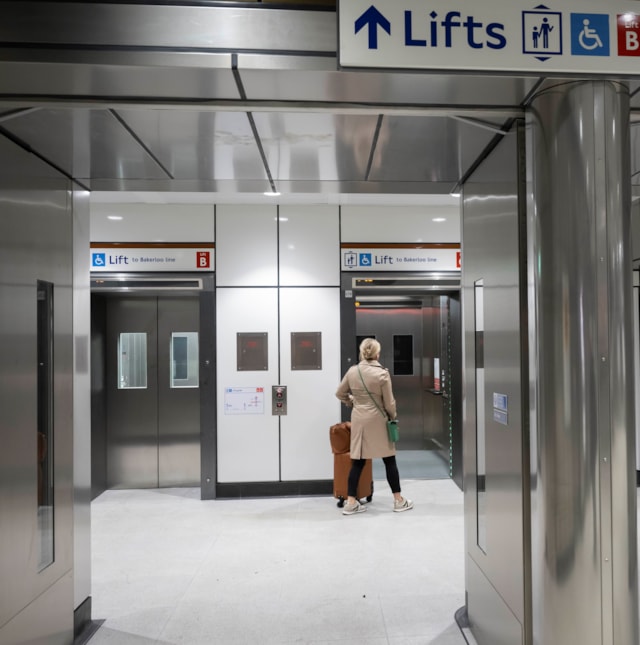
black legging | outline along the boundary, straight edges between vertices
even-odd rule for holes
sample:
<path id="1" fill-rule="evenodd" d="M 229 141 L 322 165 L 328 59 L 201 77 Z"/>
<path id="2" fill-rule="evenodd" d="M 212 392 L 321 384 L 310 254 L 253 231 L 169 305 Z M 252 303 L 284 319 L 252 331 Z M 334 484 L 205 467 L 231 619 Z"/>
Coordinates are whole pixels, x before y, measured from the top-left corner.
<path id="1" fill-rule="evenodd" d="M 383 460 L 385 467 L 387 480 L 391 489 L 392 493 L 400 493 L 401 491 L 399 475 L 395 455 L 384 457 Z M 357 493 L 358 483 L 367 459 L 352 459 L 352 465 L 348 479 L 348 496 L 357 498 Z"/>

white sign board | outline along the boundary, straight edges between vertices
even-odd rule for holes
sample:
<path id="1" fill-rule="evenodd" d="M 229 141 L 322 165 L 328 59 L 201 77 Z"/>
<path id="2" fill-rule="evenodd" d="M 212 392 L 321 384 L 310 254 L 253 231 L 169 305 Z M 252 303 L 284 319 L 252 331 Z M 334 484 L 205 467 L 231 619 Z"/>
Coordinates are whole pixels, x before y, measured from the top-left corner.
<path id="1" fill-rule="evenodd" d="M 226 387 L 224 397 L 224 415 L 255 415 L 264 414 L 264 388 L 260 387 Z"/>
<path id="2" fill-rule="evenodd" d="M 511 2 L 499 0 L 339 0 L 339 63 L 341 67 L 422 70 L 444 70 L 546 74 L 550 73 L 600 75 L 640 75 L 640 3 L 629 0 L 563 0 L 559 2 Z"/>
<path id="3" fill-rule="evenodd" d="M 214 253 L 214 248 L 135 248 L 129 247 L 107 248 L 97 248 L 91 247 L 91 272 L 210 272 L 214 271 L 213 257 Z"/>
<path id="4" fill-rule="evenodd" d="M 385 249 L 377 248 L 342 248 L 342 271 L 352 270 L 357 271 L 389 271 L 393 272 L 408 271 L 459 271 L 461 267 L 461 251 L 456 249 L 435 249 L 391 248 Z"/>

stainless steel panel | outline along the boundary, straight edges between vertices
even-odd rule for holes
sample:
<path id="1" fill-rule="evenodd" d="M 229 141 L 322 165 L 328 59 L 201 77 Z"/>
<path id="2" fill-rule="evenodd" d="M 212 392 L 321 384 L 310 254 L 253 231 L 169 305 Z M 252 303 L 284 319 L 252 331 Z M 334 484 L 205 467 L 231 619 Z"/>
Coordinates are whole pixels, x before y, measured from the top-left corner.
<path id="1" fill-rule="evenodd" d="M 379 309 L 361 306 L 356 309 L 356 334 L 360 337 L 375 337 L 381 344 L 381 353 L 380 362 L 390 371 L 401 427 L 401 438 L 398 449 L 417 450 L 427 448 L 427 443 L 423 435 L 422 386 L 421 370 L 422 364 L 422 324 L 421 307 L 405 308 L 399 307 Z M 414 339 L 413 375 L 395 375 L 393 369 L 393 334 L 411 334 Z"/>
<path id="2" fill-rule="evenodd" d="M 74 634 L 74 619 L 73 614 L 70 610 L 73 594 L 73 577 L 71 573 L 67 573 L 39 596 L 23 611 L 11 620 L 7 624 L 0 626 L 0 644 L 5 645 L 67 645 L 73 642 Z"/>
<path id="3" fill-rule="evenodd" d="M 73 400 L 74 440 L 73 454 L 74 498 L 74 607 L 78 607 L 91 593 L 91 433 L 86 423 L 91 417 L 91 375 L 90 370 L 91 310 L 89 253 L 84 252 L 90 245 L 89 222 L 89 196 L 87 192 L 74 190 L 72 194 L 73 222 L 73 330 L 74 342 Z"/>
<path id="4" fill-rule="evenodd" d="M 200 112 L 150 109 L 146 110 L 120 110 L 118 113 L 176 180 L 267 180 L 267 175 L 246 112 Z M 146 174 L 141 176 L 152 178 Z"/>
<path id="5" fill-rule="evenodd" d="M 638 604 L 635 466 L 633 445 L 632 338 L 629 240 L 628 147 L 628 97 L 624 85 L 600 81 L 551 83 L 534 99 L 529 116 L 531 182 L 529 215 L 529 283 L 532 413 L 532 535 L 533 621 L 535 642 L 566 642 L 626 644 L 638 642 Z M 568 615 L 581 616 L 579 621 L 566 621 Z"/>
<path id="6" fill-rule="evenodd" d="M 13 60 L 7 60 L 10 56 L 6 49 L 0 52 L 0 85 L 5 95 L 58 97 L 62 96 L 87 97 L 139 97 L 141 101 L 169 96 L 196 99 L 238 99 L 239 93 L 231 70 L 231 54 L 199 53 L 191 52 L 182 54 L 162 52 L 118 51 L 102 52 L 63 50 L 46 50 L 14 52 Z"/>
<path id="7" fill-rule="evenodd" d="M 153 298 L 136 298 L 110 298 L 107 303 L 106 383 L 107 399 L 107 484 L 109 488 L 153 488 L 158 486 L 158 431 L 157 334 L 157 301 Z M 118 389 L 118 339 L 119 333 L 147 333 L 147 389 Z"/>
<path id="8" fill-rule="evenodd" d="M 311 182 L 340 181 L 363 181 L 366 177 L 369 160 L 376 130 L 377 116 L 354 116 L 308 113 L 255 113 L 254 118 L 272 175 L 279 183 L 283 180 L 294 182 L 299 180 Z"/>
<path id="9" fill-rule="evenodd" d="M 395 117 L 385 117 L 381 126 L 371 169 L 370 178 L 374 181 L 411 181 L 415 182 L 446 181 L 455 181 L 460 178 L 496 133 L 445 118 Z"/>
<path id="10" fill-rule="evenodd" d="M 0 405 L 2 420 L 0 427 L 0 568 L 0 625 L 5 626 L 22 612 L 33 628 L 33 632 L 51 638 L 51 642 L 62 642 L 61 633 L 68 639 L 73 617 L 73 586 L 67 585 L 68 592 L 58 597 L 54 587 L 63 577 L 70 580 L 73 564 L 73 408 L 72 383 L 73 366 L 72 287 L 72 220 L 70 202 L 70 183 L 5 138 L 0 138 L 0 199 L 2 204 L 0 223 Z M 37 432 L 36 283 L 38 279 L 54 283 L 54 417 L 55 563 L 37 574 Z M 0 642 L 11 642 L 12 626 L 0 632 Z M 47 598 L 38 612 L 32 603 L 38 598 Z M 52 593 L 58 604 L 51 604 Z"/>
<path id="11" fill-rule="evenodd" d="M 199 487 L 200 481 L 200 387 L 186 388 L 170 388 L 171 366 L 170 345 L 172 332 L 199 332 L 199 298 L 177 297 L 179 298 L 158 298 L 158 483 L 159 487 L 182 486 Z"/>
<path id="12" fill-rule="evenodd" d="M 464 422 L 465 518 L 468 608 L 471 624 L 494 625 L 489 638 L 482 630 L 474 634 L 480 645 L 528 643 L 528 602 L 526 594 L 528 559 L 528 511 L 524 504 L 528 494 L 528 480 L 523 472 L 527 453 L 524 397 L 527 385 L 522 379 L 521 310 L 523 294 L 519 285 L 525 259 L 520 257 L 519 163 L 518 136 L 508 135 L 469 179 L 463 189 L 463 239 L 464 399 Z M 483 281 L 484 317 L 482 325 L 484 340 L 484 391 L 476 385 L 476 319 L 474 286 L 479 279 Z M 497 423 L 493 416 L 493 392 L 508 395 L 508 426 Z M 484 549 L 479 548 L 479 504 L 478 493 L 484 485 Z M 486 473 L 483 481 L 478 481 L 477 459 L 484 447 Z M 477 446 L 481 424 L 486 432 L 484 446 Z M 514 619 L 508 623 L 503 621 L 506 607 Z M 482 577 L 472 575 L 474 565 L 482 571 Z M 522 626 L 514 633 L 513 621 Z M 510 640 L 517 631 L 519 640 Z M 476 391 L 483 399 L 477 400 Z"/>
<path id="13" fill-rule="evenodd" d="M 75 178 L 106 177 L 121 179 L 134 178 L 160 179 L 168 177 L 160 166 L 121 124 L 111 112 L 103 110 L 74 110 L 62 109 L 36 111 L 11 120 L 4 125 L 6 129 L 37 150 L 47 159 Z"/>
<path id="14" fill-rule="evenodd" d="M 17 44 L 38 44 L 46 46 L 51 44 L 105 46 L 116 48 L 183 48 L 187 50 L 274 50 L 324 52 L 335 52 L 337 45 L 336 17 L 333 12 L 254 8 L 227 6 L 207 7 L 189 6 L 135 5 L 32 2 L 4 2 L 3 7 L 3 20 L 0 26 L 0 40 Z"/>
<path id="15" fill-rule="evenodd" d="M 335 59 L 296 59 L 291 57 L 239 54 L 238 67 L 248 99 L 309 101 L 360 102 L 367 104 L 407 105 L 512 106 L 520 106 L 538 80 L 533 78 L 421 74 L 337 71 Z"/>
<path id="16" fill-rule="evenodd" d="M 478 645 L 513 645 L 526 642 L 521 623 L 515 617 L 509 608 L 496 593 L 490 581 L 472 558 L 467 558 L 466 565 L 467 590 L 472 589 L 475 593 L 467 595 L 467 608 L 471 630 Z"/>

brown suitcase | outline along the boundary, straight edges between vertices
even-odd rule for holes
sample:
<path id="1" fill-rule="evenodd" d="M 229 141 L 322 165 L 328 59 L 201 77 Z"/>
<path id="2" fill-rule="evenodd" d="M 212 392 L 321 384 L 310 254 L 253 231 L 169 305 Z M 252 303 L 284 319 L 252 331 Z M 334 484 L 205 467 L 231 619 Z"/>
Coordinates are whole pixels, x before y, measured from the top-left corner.
<path id="1" fill-rule="evenodd" d="M 334 482 L 333 486 L 334 496 L 338 500 L 337 507 L 343 507 L 348 494 L 348 477 L 351 466 L 351 460 L 349 452 L 350 444 L 350 422 L 344 422 L 330 427 L 330 439 L 332 450 L 334 454 Z M 371 502 L 373 494 L 373 483 L 372 460 L 367 459 L 359 481 L 357 495 L 359 500 L 366 498 L 367 502 Z"/>

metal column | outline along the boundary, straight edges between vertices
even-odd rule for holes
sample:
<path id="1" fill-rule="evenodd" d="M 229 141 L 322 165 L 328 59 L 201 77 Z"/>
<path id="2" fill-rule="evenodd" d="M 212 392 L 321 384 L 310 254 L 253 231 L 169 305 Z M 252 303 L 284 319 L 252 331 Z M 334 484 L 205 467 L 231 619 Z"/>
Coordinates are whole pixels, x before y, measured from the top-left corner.
<path id="1" fill-rule="evenodd" d="M 532 570 L 533 640 L 536 645 L 562 645 L 573 642 L 583 645 L 627 645 L 638 642 L 638 613 L 632 311 L 630 236 L 629 99 L 627 87 L 610 81 L 582 82 L 555 80 L 539 91 L 527 111 L 529 332 L 530 336 Z"/>

